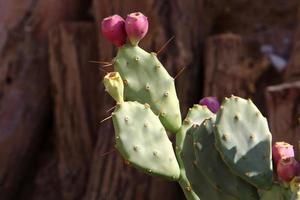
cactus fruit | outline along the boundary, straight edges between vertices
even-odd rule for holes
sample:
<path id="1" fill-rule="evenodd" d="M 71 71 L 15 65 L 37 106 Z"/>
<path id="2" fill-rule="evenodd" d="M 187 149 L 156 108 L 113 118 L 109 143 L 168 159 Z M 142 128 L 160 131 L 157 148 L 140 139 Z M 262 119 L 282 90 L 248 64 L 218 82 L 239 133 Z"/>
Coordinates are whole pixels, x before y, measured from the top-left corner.
<path id="1" fill-rule="evenodd" d="M 126 43 L 127 35 L 125 29 L 125 20 L 121 17 L 118 15 L 114 15 L 103 19 L 101 25 L 101 29 L 104 36 L 111 42 L 116 46 L 119 47 L 125 44 Z"/>
<path id="2" fill-rule="evenodd" d="M 293 157 L 289 157 L 287 158 L 283 158 L 278 161 L 277 168 L 277 174 L 279 179 L 286 182 L 290 182 L 295 176 L 299 175 L 299 163 Z"/>
<path id="3" fill-rule="evenodd" d="M 233 96 L 230 98 L 226 98 L 223 102 L 216 119 L 215 133 L 216 141 L 216 146 L 222 157 L 225 162 L 233 172 L 258 188 L 267 189 L 272 185 L 272 171 L 271 148 L 271 139 L 272 137 L 268 127 L 267 120 L 262 115 L 255 105 L 253 104 L 251 100 L 247 100 Z"/>
<path id="4" fill-rule="evenodd" d="M 127 15 L 125 27 L 128 37 L 132 45 L 137 45 L 141 39 L 145 36 L 148 30 L 148 21 L 147 17 L 140 12 L 135 12 L 128 15 Z"/>
<path id="5" fill-rule="evenodd" d="M 285 158 L 294 157 L 294 151 L 293 146 L 285 142 L 277 142 L 273 145 L 272 150 L 272 155 L 275 166 L 277 166 L 278 162 L 281 158 Z"/>
<path id="6" fill-rule="evenodd" d="M 207 106 L 210 111 L 214 113 L 217 113 L 220 107 L 220 104 L 216 97 L 206 97 L 202 98 L 199 102 L 200 105 L 204 105 Z"/>
<path id="7" fill-rule="evenodd" d="M 155 115 L 147 104 L 143 105 L 137 102 L 125 102 L 118 104 L 112 115 L 113 122 L 115 130 L 116 147 L 122 155 L 129 163 L 147 173 L 160 176 L 172 180 L 178 180 L 180 172 L 178 164 L 170 141 L 163 126 L 159 120 L 158 116 Z"/>
<path id="8" fill-rule="evenodd" d="M 137 101 L 143 104 L 148 103 L 155 114 L 159 115 L 160 120 L 166 129 L 174 133 L 181 127 L 181 117 L 179 103 L 176 92 L 174 80 L 168 73 L 159 61 L 154 53 L 149 53 L 137 46 L 134 46 L 127 44 L 118 49 L 118 53 L 114 60 L 114 70 L 119 72 L 124 82 L 124 92 L 125 100 L 133 101 Z"/>
<path id="9" fill-rule="evenodd" d="M 256 188 L 251 185 L 237 176 L 233 174 L 223 161 L 215 147 L 215 140 L 213 132 L 213 123 L 212 119 L 207 119 L 199 126 L 192 127 L 188 130 L 188 134 L 191 134 L 193 138 L 193 145 L 196 158 L 195 166 L 207 179 L 209 183 L 214 187 L 225 193 L 238 199 L 249 200 L 256 200 L 258 197 L 257 193 Z"/>
<path id="10" fill-rule="evenodd" d="M 113 72 L 109 73 L 105 76 L 103 81 L 105 88 L 105 89 L 113 98 L 116 102 L 121 103 L 123 102 L 123 98 L 124 88 L 123 82 L 118 72 Z"/>

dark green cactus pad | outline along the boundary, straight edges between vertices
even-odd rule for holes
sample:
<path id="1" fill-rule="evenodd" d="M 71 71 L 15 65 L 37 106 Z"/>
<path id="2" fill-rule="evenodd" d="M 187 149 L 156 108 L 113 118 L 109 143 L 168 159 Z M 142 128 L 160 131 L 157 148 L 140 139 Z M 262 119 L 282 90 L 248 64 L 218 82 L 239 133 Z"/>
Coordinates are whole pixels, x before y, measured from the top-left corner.
<path id="1" fill-rule="evenodd" d="M 275 184 L 268 190 L 264 190 L 259 193 L 261 193 L 260 200 L 299 200 L 297 199 L 292 199 L 293 195 L 290 190 L 287 189 L 277 184 Z"/>
<path id="2" fill-rule="evenodd" d="M 267 120 L 262 115 L 255 105 L 253 104 L 251 100 L 247 100 L 233 96 L 230 98 L 226 98 L 222 104 L 222 105 L 216 119 L 215 134 L 216 146 L 222 158 L 233 172 L 258 188 L 267 189 L 272 186 L 272 169 L 271 146 L 272 137 L 268 127 Z"/>
<path id="3" fill-rule="evenodd" d="M 188 200 L 209 200 L 226 199 L 230 200 L 231 198 L 225 194 L 221 193 L 215 188 L 211 187 L 205 176 L 197 170 L 194 164 L 195 156 L 193 146 L 193 142 L 192 137 L 186 134 L 189 129 L 194 125 L 200 125 L 205 119 L 212 118 L 215 116 L 206 106 L 194 105 L 193 108 L 190 108 L 188 114 L 183 122 L 182 126 L 176 135 L 176 154 L 179 162 L 180 168 L 180 177 L 179 182 Z"/>
<path id="4" fill-rule="evenodd" d="M 112 114 L 113 123 L 115 130 L 116 147 L 119 151 L 125 160 L 127 160 L 130 164 L 147 173 L 160 176 L 172 180 L 178 180 L 180 173 L 180 171 L 172 145 L 163 126 L 158 117 L 153 113 L 148 104 L 143 105 L 137 102 L 125 102 L 118 104 L 115 110 Z"/>
<path id="5" fill-rule="evenodd" d="M 193 145 L 196 158 L 196 162 L 194 164 L 199 171 L 204 175 L 212 186 L 212 187 L 217 188 L 223 192 L 238 199 L 249 200 L 254 200 L 258 199 L 258 195 L 255 187 L 254 187 L 237 176 L 233 174 L 223 161 L 215 147 L 215 140 L 213 132 L 213 123 L 212 119 L 207 119 L 199 126 L 192 127 L 188 130 L 187 134 L 192 136 L 193 140 Z"/>
<path id="6" fill-rule="evenodd" d="M 160 120 L 166 129 L 174 133 L 181 127 L 181 116 L 180 109 L 175 87 L 174 80 L 168 73 L 158 59 L 155 53 L 149 53 L 137 46 L 134 46 L 127 44 L 118 49 L 118 53 L 114 60 L 114 65 L 115 71 L 119 72 L 124 82 L 124 96 L 125 100 L 133 101 L 137 101 L 143 104 L 148 103 L 155 114 L 159 115 Z"/>
<path id="7" fill-rule="evenodd" d="M 179 181 L 180 184 L 183 189 L 188 200 L 239 200 L 232 196 L 228 195 L 224 193 L 217 187 L 211 184 L 207 178 L 202 172 L 197 169 L 196 164 L 197 166 L 194 150 L 193 138 L 191 134 L 186 134 L 181 153 L 180 154 L 182 163 L 181 167 L 181 175 Z M 196 124 L 193 126 L 197 126 Z"/>

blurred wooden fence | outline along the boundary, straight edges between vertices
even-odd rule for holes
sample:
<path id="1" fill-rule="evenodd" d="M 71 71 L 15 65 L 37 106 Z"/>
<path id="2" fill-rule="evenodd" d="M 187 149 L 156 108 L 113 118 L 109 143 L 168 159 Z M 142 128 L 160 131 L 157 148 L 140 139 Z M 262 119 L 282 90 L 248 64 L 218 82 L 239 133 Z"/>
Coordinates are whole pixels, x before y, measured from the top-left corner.
<path id="1" fill-rule="evenodd" d="M 299 135 L 300 99 L 300 12 L 296 12 L 300 4 L 295 0 L 284 1 L 280 0 L 253 1 L 223 0 L 198 1 L 186 0 L 139 1 L 131 0 L 95 0 L 91 1 L 79 0 L 0 0 L 0 199 L 43 200 L 121 200 L 184 199 L 182 192 L 177 184 L 143 174 L 125 164 L 119 155 L 114 151 L 113 128 L 110 120 L 100 124 L 101 120 L 110 114 L 105 112 L 113 106 L 113 102 L 104 91 L 101 82 L 104 72 L 98 70 L 98 66 L 87 62 L 91 60 L 110 61 L 116 52 L 112 45 L 101 36 L 99 30 L 99 22 L 106 16 L 117 13 L 125 17 L 128 12 L 139 11 L 145 13 L 150 21 L 150 32 L 140 45 L 150 51 L 157 51 L 170 37 L 175 36 L 174 40 L 159 56 L 169 73 L 174 76 L 185 66 L 185 70 L 175 81 L 183 115 L 192 104 L 196 103 L 204 95 L 214 95 L 221 99 L 232 94 L 252 98 L 269 119 L 270 127 L 276 140 L 286 140 L 297 146 Z"/>

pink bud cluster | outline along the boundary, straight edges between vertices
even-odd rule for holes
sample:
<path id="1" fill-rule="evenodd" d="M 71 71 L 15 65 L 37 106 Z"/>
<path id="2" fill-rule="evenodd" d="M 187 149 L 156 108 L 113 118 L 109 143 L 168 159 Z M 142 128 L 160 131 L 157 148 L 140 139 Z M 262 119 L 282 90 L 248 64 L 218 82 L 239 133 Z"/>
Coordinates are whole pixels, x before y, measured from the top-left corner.
<path id="1" fill-rule="evenodd" d="M 272 154 L 274 166 L 275 169 L 276 167 L 277 176 L 278 174 L 278 179 L 284 182 L 290 182 L 295 176 L 299 175 L 300 169 L 298 161 L 295 158 L 293 146 L 285 142 L 277 142 L 273 145 L 272 150 Z"/>
<path id="2" fill-rule="evenodd" d="M 101 27 L 102 32 L 105 37 L 116 46 L 119 47 L 123 46 L 126 43 L 127 39 L 127 37 L 132 45 L 137 45 L 141 39 L 145 36 L 148 30 L 148 21 L 147 17 L 140 12 L 135 12 L 128 15 L 127 16 L 126 20 L 124 20 L 121 16 L 117 15 L 113 15 L 102 20 Z"/>

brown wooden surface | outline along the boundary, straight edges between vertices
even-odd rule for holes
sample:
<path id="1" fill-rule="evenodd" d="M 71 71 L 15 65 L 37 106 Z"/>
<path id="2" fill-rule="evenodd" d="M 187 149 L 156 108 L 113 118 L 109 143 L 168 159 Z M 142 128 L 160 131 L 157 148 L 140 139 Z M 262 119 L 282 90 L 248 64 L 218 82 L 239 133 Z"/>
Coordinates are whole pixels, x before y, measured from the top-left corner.
<path id="1" fill-rule="evenodd" d="M 300 139 L 300 81 L 295 82 L 285 83 L 280 85 L 272 86 L 268 87 L 266 91 L 266 98 L 268 109 L 268 114 L 269 124 L 273 137 L 273 142 L 280 141 L 284 141 L 288 142 L 294 146 L 296 152 L 298 152 L 298 159 L 299 157 L 298 142 Z"/>
<path id="2" fill-rule="evenodd" d="M 56 151 L 58 155 L 58 168 L 62 194 L 64 199 L 74 200 L 82 198 L 84 194 L 93 150 L 93 140 L 98 127 L 96 125 L 99 120 L 97 116 L 98 111 L 99 93 L 97 81 L 99 81 L 99 70 L 95 65 L 88 63 L 88 60 L 97 56 L 96 30 L 93 23 L 69 23 L 67 24 L 62 24 L 50 33 L 49 42 L 50 66 L 51 78 L 53 83 L 55 114 Z"/>
<path id="3" fill-rule="evenodd" d="M 221 99 L 228 97 L 232 94 L 246 98 L 253 98 L 254 94 L 257 93 L 257 83 L 262 74 L 266 72 L 270 66 L 270 62 L 265 56 L 261 55 L 258 57 L 253 58 L 249 52 L 247 44 L 239 35 L 231 34 L 221 34 L 223 35 L 214 36 L 207 39 L 205 47 L 205 65 L 204 88 L 204 96 L 215 96 Z"/>
<path id="4" fill-rule="evenodd" d="M 282 83 L 282 72 L 275 70 L 273 65 L 260 50 L 263 45 L 270 45 L 276 54 L 289 62 L 285 78 L 286 82 L 300 80 L 289 74 L 298 74 L 299 52 L 299 30 L 294 32 L 300 19 L 297 15 L 298 0 L 268 0 L 264 1 L 216 0 L 205 1 L 181 0 L 144 1 L 128 0 L 34 0 L 30 1 L 16 0 L 0 0 L 0 199 L 45 200 L 83 199 L 88 200 L 143 199 L 183 199 L 182 192 L 176 183 L 172 183 L 140 173 L 130 166 L 124 165 L 122 158 L 114 151 L 113 128 L 110 120 L 100 124 L 99 122 L 110 114 L 105 111 L 113 106 L 113 101 L 104 91 L 101 82 L 104 73 L 97 70 L 98 66 L 88 63 L 89 60 L 111 61 L 117 50 L 100 35 L 99 22 L 106 16 L 117 13 L 124 17 L 131 12 L 140 11 L 146 14 L 150 22 L 149 32 L 140 45 L 148 51 L 157 51 L 171 36 L 176 37 L 158 56 L 173 78 L 184 67 L 186 68 L 175 81 L 183 115 L 192 104 L 197 103 L 201 96 L 206 95 L 227 96 L 233 93 L 245 97 L 251 96 L 264 112 L 264 91 L 267 86 Z M 295 133 L 299 127 L 295 120 L 298 116 L 298 82 L 289 85 L 277 86 L 267 90 L 267 102 L 274 138 L 283 138 L 282 132 Z M 286 98 L 294 107 L 287 107 Z M 281 112 L 287 119 L 281 120 Z"/>

